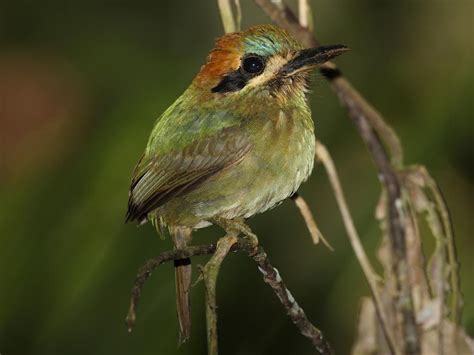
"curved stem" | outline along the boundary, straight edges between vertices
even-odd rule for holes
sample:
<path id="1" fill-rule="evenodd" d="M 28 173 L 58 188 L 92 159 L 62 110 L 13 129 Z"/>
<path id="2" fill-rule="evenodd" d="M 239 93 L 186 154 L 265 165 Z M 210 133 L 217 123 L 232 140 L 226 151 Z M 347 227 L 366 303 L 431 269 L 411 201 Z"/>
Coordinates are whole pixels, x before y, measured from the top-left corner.
<path id="1" fill-rule="evenodd" d="M 323 355 L 328 355 L 332 354 L 331 347 L 321 331 L 309 321 L 304 311 L 298 304 L 286 286 L 278 271 L 270 262 L 267 255 L 260 245 L 256 251 L 254 242 L 242 238 L 238 238 L 228 251 L 242 251 L 255 261 L 259 270 L 263 275 L 265 283 L 269 285 L 277 296 L 284 308 L 291 321 L 296 325 L 302 335 L 309 339 L 315 348 Z M 195 256 L 208 255 L 216 252 L 216 246 L 212 243 L 211 245 L 189 246 L 184 249 L 168 251 L 162 253 L 156 257 L 149 260 L 140 268 L 132 289 L 129 310 L 126 319 L 126 323 L 130 332 L 133 328 L 136 318 L 136 312 L 142 289 L 146 281 L 157 267 L 163 263 Z"/>
<path id="2" fill-rule="evenodd" d="M 222 263 L 224 259 L 230 251 L 233 245 L 237 243 L 238 239 L 234 236 L 225 236 L 218 241 L 216 250 L 211 258 L 205 266 L 201 269 L 206 288 L 206 319 L 207 331 L 208 355 L 218 355 L 217 314 L 216 287 L 218 274 Z"/>

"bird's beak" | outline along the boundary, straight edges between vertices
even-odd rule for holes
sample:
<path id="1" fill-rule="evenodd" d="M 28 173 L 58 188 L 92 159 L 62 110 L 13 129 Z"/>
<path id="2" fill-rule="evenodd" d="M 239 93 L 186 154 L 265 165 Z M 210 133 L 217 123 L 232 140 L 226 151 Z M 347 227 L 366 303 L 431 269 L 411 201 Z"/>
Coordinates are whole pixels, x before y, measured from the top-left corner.
<path id="1" fill-rule="evenodd" d="M 343 45 L 330 45 L 328 46 L 322 46 L 314 48 L 304 49 L 296 52 L 294 57 L 286 64 L 281 68 L 281 73 L 285 75 L 291 75 L 298 72 L 302 70 L 307 70 L 312 68 L 319 64 L 325 63 L 333 58 L 338 56 L 343 53 L 349 50 L 349 48 Z"/>

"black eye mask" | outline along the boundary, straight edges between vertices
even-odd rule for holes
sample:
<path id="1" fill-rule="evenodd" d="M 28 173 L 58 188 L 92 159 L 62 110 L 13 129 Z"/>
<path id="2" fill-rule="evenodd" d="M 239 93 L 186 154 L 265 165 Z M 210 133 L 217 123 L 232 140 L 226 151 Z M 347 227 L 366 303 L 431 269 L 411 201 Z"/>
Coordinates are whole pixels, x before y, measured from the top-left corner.
<path id="1" fill-rule="evenodd" d="M 224 77 L 216 86 L 210 90 L 214 93 L 224 93 L 238 91 L 244 88 L 247 84 L 250 79 L 260 74 L 264 71 L 265 67 L 265 60 L 261 57 L 257 55 L 251 54 L 244 57 L 241 62 L 241 66 L 237 70 L 227 74 Z"/>
<path id="2" fill-rule="evenodd" d="M 240 71 L 240 67 L 239 69 L 235 71 L 225 75 L 223 79 L 218 84 L 210 90 L 214 93 L 224 93 L 238 91 L 244 88 L 249 80 L 251 79 L 252 75 L 246 75 Z"/>

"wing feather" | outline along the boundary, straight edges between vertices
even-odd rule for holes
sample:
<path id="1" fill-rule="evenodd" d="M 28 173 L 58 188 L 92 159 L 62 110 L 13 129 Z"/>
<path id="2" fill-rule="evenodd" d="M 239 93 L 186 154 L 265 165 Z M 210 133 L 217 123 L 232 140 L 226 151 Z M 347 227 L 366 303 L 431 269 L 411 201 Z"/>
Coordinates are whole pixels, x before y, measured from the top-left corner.
<path id="1" fill-rule="evenodd" d="M 139 162 L 135 170 L 130 189 L 126 221 L 143 221 L 148 214 L 171 199 L 182 195 L 196 188 L 210 177 L 229 166 L 241 160 L 251 149 L 251 145 L 245 133 L 240 126 L 224 128 L 205 138 L 197 139 L 184 147 L 175 151 L 170 151 L 163 154 L 158 153 L 145 155 Z"/>

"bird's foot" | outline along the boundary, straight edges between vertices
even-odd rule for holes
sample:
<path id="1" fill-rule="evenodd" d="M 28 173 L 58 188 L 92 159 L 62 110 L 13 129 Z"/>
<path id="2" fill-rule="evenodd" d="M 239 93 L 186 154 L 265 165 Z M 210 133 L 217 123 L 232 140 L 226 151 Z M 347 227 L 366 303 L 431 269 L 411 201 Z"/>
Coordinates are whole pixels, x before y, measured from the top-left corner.
<path id="1" fill-rule="evenodd" d="M 256 250 L 259 244 L 257 236 L 252 231 L 249 226 L 245 223 L 243 219 L 227 219 L 220 217 L 213 217 L 210 221 L 214 224 L 219 226 L 225 230 L 227 234 L 232 235 L 238 236 L 241 234 L 251 243 L 251 247 Z"/>

